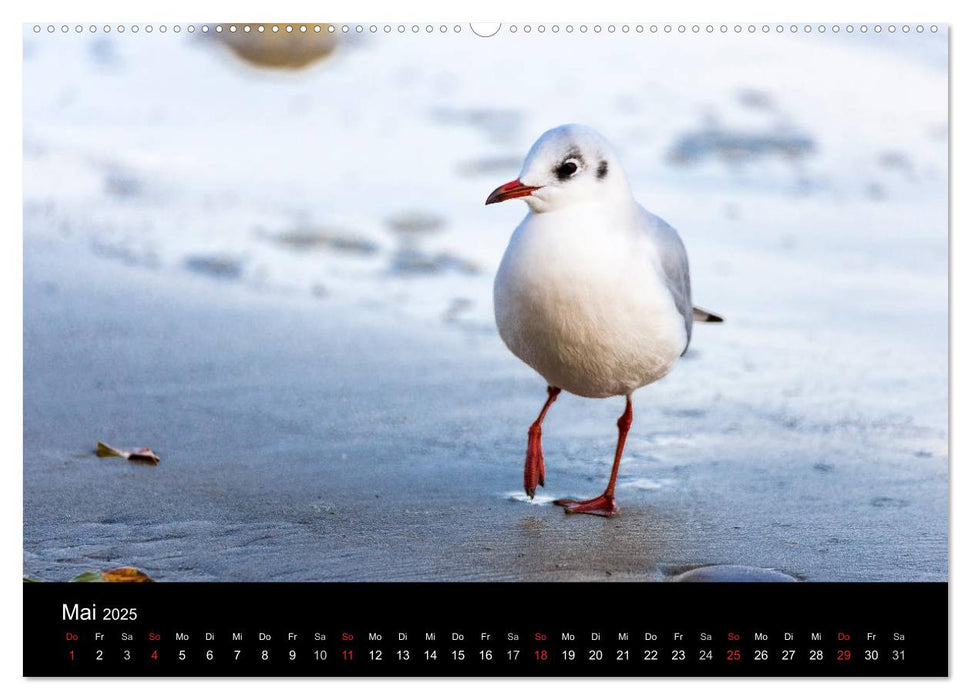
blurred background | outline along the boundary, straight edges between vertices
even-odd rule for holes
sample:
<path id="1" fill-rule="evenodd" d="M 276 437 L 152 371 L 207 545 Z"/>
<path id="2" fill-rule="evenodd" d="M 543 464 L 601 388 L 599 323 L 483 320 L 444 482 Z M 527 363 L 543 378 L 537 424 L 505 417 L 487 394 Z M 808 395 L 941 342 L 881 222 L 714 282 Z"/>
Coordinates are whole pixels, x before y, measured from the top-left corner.
<path id="1" fill-rule="evenodd" d="M 59 430 L 42 396 L 57 382 L 52 337 L 78 338 L 79 317 L 56 315 L 72 270 L 97 268 L 70 289 L 73 298 L 94 286 L 120 299 L 131 285 L 184 298 L 195 307 L 228 296 L 278 308 L 305 308 L 352 328 L 358 319 L 398 324 L 388 349 L 414 334 L 416 362 L 428 336 L 458 338 L 466 365 L 496 368 L 511 383 L 493 392 L 500 411 L 512 407 L 485 465 L 505 464 L 492 494 L 515 500 L 525 429 L 542 400 L 542 382 L 504 352 L 492 322 L 492 277 L 524 206 L 483 207 L 488 192 L 517 175 L 527 149 L 544 130 L 569 121 L 592 125 L 615 144 L 639 202 L 678 228 L 690 255 L 695 303 L 726 316 L 725 327 L 698 331 L 685 366 L 651 391 L 650 406 L 663 406 L 631 450 L 628 488 L 682 499 L 709 466 L 715 482 L 769 454 L 782 461 L 746 478 L 784 494 L 822 491 L 851 501 L 839 511 L 894 541 L 919 531 L 916 563 L 897 560 L 893 543 L 873 566 L 824 563 L 842 534 L 828 533 L 794 569 L 809 577 L 946 577 L 948 194 L 948 32 L 801 34 L 703 34 L 572 31 L 506 26 L 495 36 L 398 26 L 274 35 L 198 27 L 195 32 L 24 33 L 25 442 L 42 443 Z M 567 404 L 563 418 L 606 464 L 615 407 L 584 409 Z M 50 563 L 52 507 L 27 479 L 28 549 Z M 806 528 L 840 521 L 834 509 L 804 503 Z M 111 318 L 114 309 L 91 298 L 87 313 Z M 608 423 L 581 429 L 585 409 Z M 463 382 L 459 371 L 439 383 L 447 391 Z M 114 531 L 94 528 L 88 538 L 112 540 Z M 138 308 L 123 322 L 138 333 Z M 408 373 L 408 351 L 400 350 L 399 371 Z M 570 458 L 584 460 L 587 448 L 570 447 Z M 101 427 L 117 425 L 117 413 L 104 416 Z M 422 411 L 450 410 L 432 401 Z M 480 565 L 469 576 L 490 576 Z"/>
<path id="2" fill-rule="evenodd" d="M 826 36 L 626 34 L 504 31 L 488 39 L 451 31 L 362 34 L 327 34 L 162 33 L 25 36 L 25 211 L 29 223 L 85 236 L 100 254 L 153 270 L 213 276 L 271 293 L 329 295 L 353 303 L 388 305 L 431 317 L 491 323 L 491 274 L 523 209 L 481 207 L 491 188 L 516 176 L 529 145 L 547 128 L 570 121 L 591 124 L 616 144 L 639 200 L 680 230 L 691 255 L 699 304 L 749 304 L 746 313 L 768 313 L 755 286 L 725 283 L 743 277 L 748 257 L 769 255 L 784 261 L 778 276 L 759 283 L 781 286 L 775 299 L 815 315 L 832 309 L 806 308 L 819 289 L 788 290 L 794 263 L 835 275 L 877 275 L 880 259 L 906 260 L 909 271 L 945 282 L 947 149 L 946 37 L 942 33 Z M 861 312 L 875 312 L 898 301 L 875 293 Z"/>

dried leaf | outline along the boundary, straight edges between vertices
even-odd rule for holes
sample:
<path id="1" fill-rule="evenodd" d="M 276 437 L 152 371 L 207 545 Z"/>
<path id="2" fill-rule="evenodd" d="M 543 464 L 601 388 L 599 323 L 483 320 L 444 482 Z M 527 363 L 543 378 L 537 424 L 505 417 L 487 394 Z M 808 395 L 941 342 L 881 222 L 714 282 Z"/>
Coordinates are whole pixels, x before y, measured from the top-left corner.
<path id="1" fill-rule="evenodd" d="M 106 582 L 123 583 L 137 583 L 152 582 L 152 579 L 143 571 L 134 567 L 119 567 L 101 572 L 102 580 Z"/>
<path id="2" fill-rule="evenodd" d="M 160 459 L 150 448 L 140 448 L 128 454 L 127 459 L 130 461 L 134 461 L 151 463 L 153 466 L 159 463 Z"/>
<path id="3" fill-rule="evenodd" d="M 154 582 L 144 571 L 134 567 L 119 567 L 99 572 L 84 572 L 73 579 L 73 582 L 98 582 L 121 583 L 135 583 Z"/>
<path id="4" fill-rule="evenodd" d="M 110 446 L 100 441 L 97 443 L 96 454 L 99 458 L 112 457 L 117 457 L 126 458 L 125 454 Z"/>
<path id="5" fill-rule="evenodd" d="M 97 443 L 96 454 L 99 458 L 114 457 L 118 457 L 137 462 L 150 464 L 155 467 L 160 461 L 160 457 L 153 452 L 150 448 L 140 448 L 130 451 L 120 450 L 100 441 Z"/>
<path id="6" fill-rule="evenodd" d="M 84 572 L 73 579 L 72 578 L 72 582 L 101 582 L 102 580 L 99 572 L 86 571 L 88 572 Z"/>

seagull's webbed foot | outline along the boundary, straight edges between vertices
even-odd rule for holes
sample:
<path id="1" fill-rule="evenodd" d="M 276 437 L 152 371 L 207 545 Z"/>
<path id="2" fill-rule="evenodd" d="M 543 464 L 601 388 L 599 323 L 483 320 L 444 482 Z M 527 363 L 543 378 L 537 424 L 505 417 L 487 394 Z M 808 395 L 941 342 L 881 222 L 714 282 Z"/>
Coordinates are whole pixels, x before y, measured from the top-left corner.
<path id="1" fill-rule="evenodd" d="M 545 463 L 542 449 L 541 436 L 541 428 L 537 423 L 529 428 L 527 450 L 524 468 L 524 488 L 526 493 L 530 498 L 534 497 L 537 486 L 545 486 Z"/>
<path id="2" fill-rule="evenodd" d="M 556 505 L 564 507 L 565 513 L 570 514 L 578 513 L 594 515 L 605 517 L 613 517 L 619 515 L 619 510 L 616 505 L 614 497 L 605 493 L 589 500 L 558 499 L 553 502 Z"/>

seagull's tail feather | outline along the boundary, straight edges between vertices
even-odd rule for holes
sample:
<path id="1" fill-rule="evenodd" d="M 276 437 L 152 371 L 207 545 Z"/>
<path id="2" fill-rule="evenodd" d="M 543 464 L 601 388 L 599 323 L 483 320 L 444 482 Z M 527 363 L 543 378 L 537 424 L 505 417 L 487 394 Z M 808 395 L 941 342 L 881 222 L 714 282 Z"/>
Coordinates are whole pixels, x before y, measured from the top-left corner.
<path id="1" fill-rule="evenodd" d="M 692 312 L 693 319 L 695 322 L 706 323 L 723 323 L 724 321 L 723 317 L 698 307 L 693 307 Z"/>

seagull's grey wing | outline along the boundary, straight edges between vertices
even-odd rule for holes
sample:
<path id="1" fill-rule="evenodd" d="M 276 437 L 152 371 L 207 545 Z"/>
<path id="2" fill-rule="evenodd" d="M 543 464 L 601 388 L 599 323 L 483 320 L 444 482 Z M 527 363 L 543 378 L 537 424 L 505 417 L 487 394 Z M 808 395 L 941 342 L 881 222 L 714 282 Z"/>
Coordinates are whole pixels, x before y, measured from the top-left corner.
<path id="1" fill-rule="evenodd" d="M 691 296 L 689 267 L 686 249 L 676 230 L 659 217 L 641 208 L 647 222 L 645 227 L 655 241 L 664 277 L 677 309 L 684 319 L 687 338 L 685 348 L 682 354 L 686 352 L 691 339 L 693 319 Z"/>

